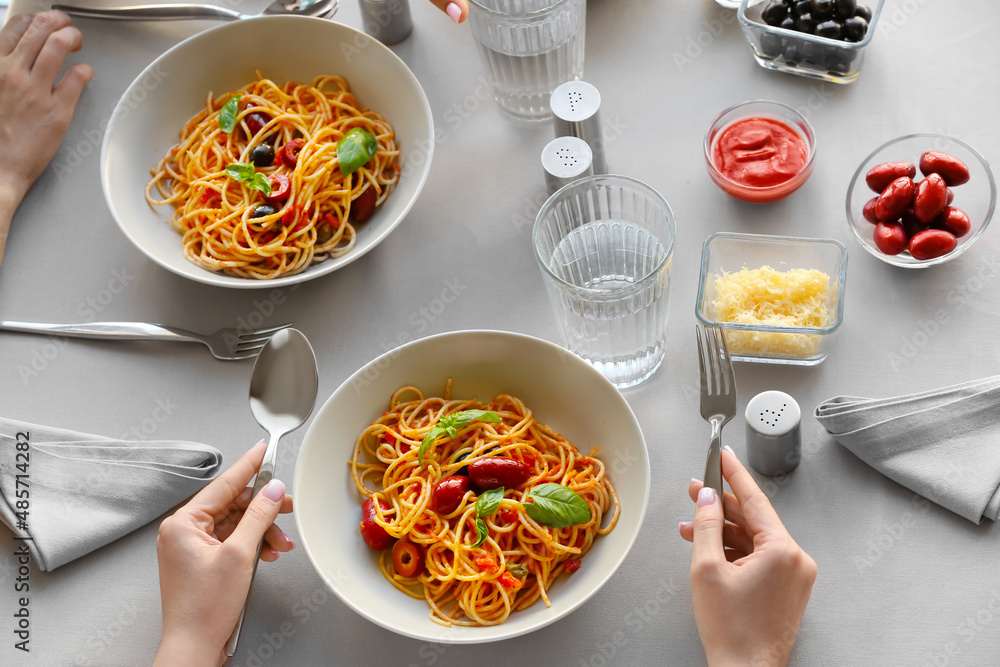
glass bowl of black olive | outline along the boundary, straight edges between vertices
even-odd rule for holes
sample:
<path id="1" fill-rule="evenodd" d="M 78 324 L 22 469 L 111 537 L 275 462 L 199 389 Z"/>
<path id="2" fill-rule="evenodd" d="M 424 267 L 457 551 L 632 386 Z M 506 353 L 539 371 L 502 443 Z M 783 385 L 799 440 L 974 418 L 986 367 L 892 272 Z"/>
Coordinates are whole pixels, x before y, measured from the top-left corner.
<path id="1" fill-rule="evenodd" d="M 751 0 L 742 0 L 738 15 L 740 25 L 758 63 L 765 68 L 806 76 L 836 83 L 850 83 L 858 77 L 866 50 L 873 37 L 884 0 Z"/>

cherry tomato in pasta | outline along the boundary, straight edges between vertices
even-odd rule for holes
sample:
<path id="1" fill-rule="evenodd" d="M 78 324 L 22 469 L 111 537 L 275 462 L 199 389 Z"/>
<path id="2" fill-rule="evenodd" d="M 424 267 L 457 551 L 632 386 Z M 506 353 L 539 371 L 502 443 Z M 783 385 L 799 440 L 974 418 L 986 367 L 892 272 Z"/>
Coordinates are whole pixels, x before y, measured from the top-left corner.
<path id="1" fill-rule="evenodd" d="M 531 476 L 531 468 L 523 462 L 508 458 L 498 457 L 479 459 L 469 465 L 469 475 L 476 486 L 484 490 L 496 489 L 502 487 L 510 489 L 518 487 L 525 483 Z"/>
<path id="2" fill-rule="evenodd" d="M 372 186 L 369 185 L 357 198 L 352 201 L 351 208 L 351 219 L 356 222 L 363 222 L 370 218 L 374 210 L 377 200 L 377 194 Z"/>
<path id="3" fill-rule="evenodd" d="M 444 514 L 449 514 L 459 507 L 463 498 L 470 488 L 470 477 L 459 475 L 454 475 L 445 478 L 436 484 L 433 491 L 431 504 L 434 511 Z"/>
<path id="4" fill-rule="evenodd" d="M 365 542 L 371 549 L 379 551 L 386 549 L 392 544 L 393 539 L 375 519 L 377 512 L 375 508 L 375 502 L 374 498 L 367 498 L 362 505 L 362 519 L 360 523 L 361 534 Z M 383 500 L 378 500 L 383 512 L 390 510 L 391 506 Z"/>
<path id="5" fill-rule="evenodd" d="M 399 540 L 393 545 L 392 554 L 392 559 L 394 572 L 404 577 L 414 577 L 422 571 L 424 566 L 424 552 L 422 547 L 406 540 Z"/>
<path id="6" fill-rule="evenodd" d="M 569 574 L 572 574 L 579 570 L 582 564 L 580 559 L 572 559 L 564 562 L 564 571 Z"/>
<path id="7" fill-rule="evenodd" d="M 305 143 L 302 139 L 294 139 L 283 146 L 279 151 L 280 157 L 285 166 L 290 169 L 294 169 L 298 160 L 298 155 Z"/>

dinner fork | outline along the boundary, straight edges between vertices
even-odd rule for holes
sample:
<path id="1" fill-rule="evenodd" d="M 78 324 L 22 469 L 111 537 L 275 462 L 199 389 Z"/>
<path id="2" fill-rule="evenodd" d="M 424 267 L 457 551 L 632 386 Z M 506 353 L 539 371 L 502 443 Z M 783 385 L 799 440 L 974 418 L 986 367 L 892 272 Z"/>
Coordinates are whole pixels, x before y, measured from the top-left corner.
<path id="1" fill-rule="evenodd" d="M 0 330 L 58 336 L 108 340 L 145 340 L 199 342 L 207 346 L 215 358 L 226 361 L 253 358 L 266 344 L 273 334 L 293 325 L 289 323 L 266 329 L 251 330 L 243 328 L 224 328 L 206 335 L 171 326 L 138 322 L 99 322 L 68 324 L 53 324 L 10 321 L 0 321 Z"/>
<path id="2" fill-rule="evenodd" d="M 711 424 L 712 431 L 703 485 L 714 489 L 721 499 L 722 495 L 721 446 L 721 428 L 736 415 L 737 399 L 734 373 L 724 333 L 719 327 L 714 325 L 705 327 L 696 325 L 700 371 L 701 403 L 701 413 L 703 418 Z"/>

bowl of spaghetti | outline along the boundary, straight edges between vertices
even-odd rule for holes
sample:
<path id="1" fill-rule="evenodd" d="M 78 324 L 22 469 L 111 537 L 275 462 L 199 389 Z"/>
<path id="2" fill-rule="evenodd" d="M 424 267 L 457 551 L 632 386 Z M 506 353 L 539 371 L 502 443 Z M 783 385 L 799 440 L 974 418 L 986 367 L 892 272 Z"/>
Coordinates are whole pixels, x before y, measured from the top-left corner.
<path id="1" fill-rule="evenodd" d="M 649 459 L 639 424 L 619 391 L 593 367 L 555 344 L 524 335 L 495 331 L 460 331 L 414 341 L 375 359 L 346 380 L 323 405 L 304 437 L 295 468 L 296 523 L 307 556 L 331 590 L 363 617 L 394 632 L 428 642 L 468 644 L 502 640 L 537 630 L 570 614 L 601 588 L 620 567 L 639 534 L 651 490 Z"/>
<path id="2" fill-rule="evenodd" d="M 172 272 L 203 283 L 234 288 L 256 288 L 286 285 L 328 274 L 364 255 L 389 235 L 409 213 L 427 178 L 433 150 L 433 122 L 427 98 L 413 74 L 395 54 L 375 39 L 337 22 L 298 16 L 269 16 L 227 24 L 195 35 L 160 55 L 128 88 L 111 115 L 102 150 L 102 183 L 108 207 L 123 232 L 147 257 Z"/>

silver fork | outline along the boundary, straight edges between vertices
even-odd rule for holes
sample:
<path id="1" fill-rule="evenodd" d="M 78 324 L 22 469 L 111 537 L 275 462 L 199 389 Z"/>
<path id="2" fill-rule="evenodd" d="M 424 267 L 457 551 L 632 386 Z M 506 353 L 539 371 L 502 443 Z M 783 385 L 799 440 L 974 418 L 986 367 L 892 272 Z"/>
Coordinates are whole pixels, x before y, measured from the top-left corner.
<path id="1" fill-rule="evenodd" d="M 719 327 L 714 325 L 706 327 L 696 325 L 700 369 L 701 409 L 702 417 L 711 424 L 712 432 L 704 479 L 704 485 L 714 489 L 722 498 L 721 443 L 721 428 L 736 415 L 737 399 L 734 373 L 724 333 Z"/>
<path id="2" fill-rule="evenodd" d="M 100 322 L 69 324 L 53 324 L 10 321 L 0 321 L 0 330 L 27 333 L 43 334 L 61 337 L 71 337 L 108 340 L 148 340 L 190 342 L 198 342 L 207 346 L 215 358 L 227 361 L 254 358 L 275 332 L 291 327 L 291 323 L 260 330 L 244 330 L 233 328 L 223 328 L 211 334 L 205 335 L 166 325 L 135 322 Z"/>

